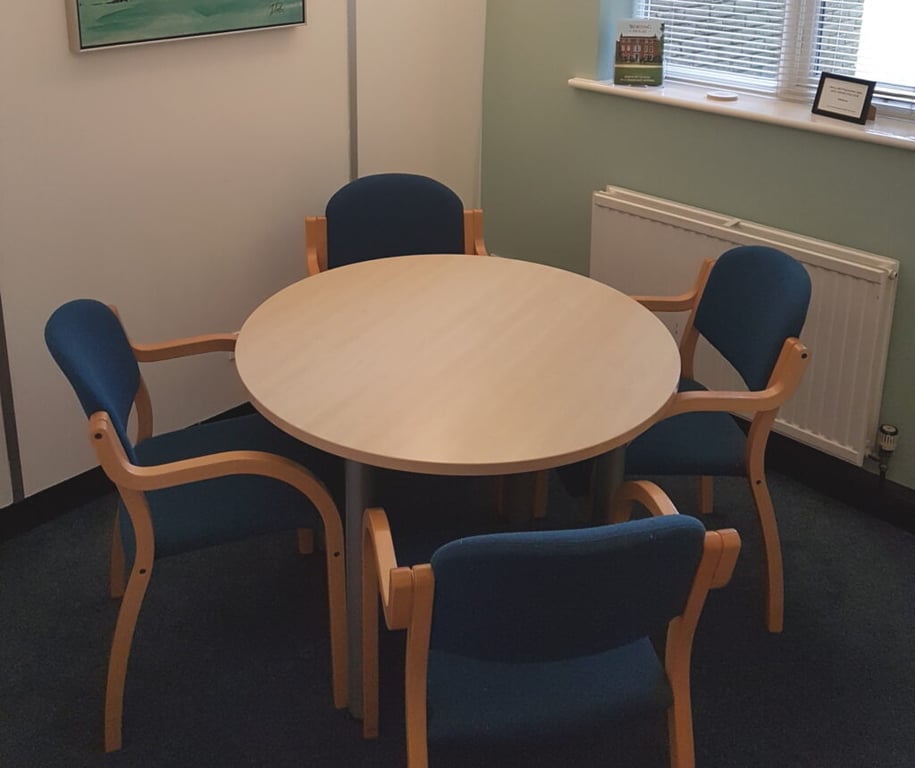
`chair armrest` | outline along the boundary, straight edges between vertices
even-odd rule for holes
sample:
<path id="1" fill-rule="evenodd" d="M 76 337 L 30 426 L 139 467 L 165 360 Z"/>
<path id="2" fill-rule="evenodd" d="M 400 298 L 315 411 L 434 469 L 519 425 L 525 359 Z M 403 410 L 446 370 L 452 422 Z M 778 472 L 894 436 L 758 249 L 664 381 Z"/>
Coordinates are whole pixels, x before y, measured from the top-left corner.
<path id="1" fill-rule="evenodd" d="M 138 362 L 154 362 L 213 352 L 234 352 L 238 334 L 234 332 L 225 334 L 208 334 L 171 340 L 163 342 L 147 344 L 130 343 Z"/>
<path id="2" fill-rule="evenodd" d="M 810 354 L 805 345 L 795 338 L 788 338 L 784 343 L 766 389 L 755 391 L 699 391 L 681 392 L 676 394 L 663 414 L 664 418 L 688 412 L 729 412 L 752 413 L 777 409 L 795 393 L 810 359 Z"/>
<path id="3" fill-rule="evenodd" d="M 702 263 L 695 283 L 691 290 L 685 293 L 673 296 L 635 295 L 630 297 L 648 309 L 655 312 L 669 312 L 693 310 L 703 292 L 710 272 L 714 264 L 714 259 L 706 259 Z"/>
<path id="4" fill-rule="evenodd" d="M 710 584 L 710 588 L 719 588 L 728 584 L 732 576 L 741 547 L 741 538 L 735 529 L 722 529 L 717 531 L 710 532 L 706 535 L 714 534 L 720 539 L 718 560 L 715 565 Z"/>
<path id="5" fill-rule="evenodd" d="M 464 211 L 465 235 L 465 252 L 472 255 L 485 256 L 490 255 L 484 242 L 483 229 L 483 209 L 468 209 Z"/>
<path id="6" fill-rule="evenodd" d="M 412 608 L 413 576 L 411 567 L 398 567 L 389 522 L 383 508 L 376 508 L 365 509 L 363 521 L 364 536 L 363 557 L 363 568 L 372 568 L 376 569 L 378 589 L 382 604 L 386 622 L 389 629 L 405 629 L 409 624 Z M 370 599 L 368 595 L 364 595 L 363 600 Z"/>
<path id="7" fill-rule="evenodd" d="M 671 312 L 692 310 L 698 293 L 694 290 L 687 293 L 675 296 L 666 297 L 662 296 L 640 296 L 634 295 L 630 297 L 652 312 Z"/>
<path id="8" fill-rule="evenodd" d="M 327 231 L 326 218 L 322 216 L 314 217 L 305 217 L 306 272 L 309 277 L 327 269 Z"/>
<path id="9" fill-rule="evenodd" d="M 344 543 L 341 516 L 326 486 L 309 470 L 288 458 L 262 451 L 229 451 L 153 466 L 138 466 L 130 462 L 107 413 L 97 411 L 89 419 L 90 439 L 102 468 L 116 486 L 132 491 L 151 491 L 209 479 L 242 474 L 257 475 L 272 478 L 292 486 L 308 498 L 321 516 L 324 527 L 326 551 L 342 558 Z"/>
<path id="10" fill-rule="evenodd" d="M 473 209 L 474 221 L 474 247 L 476 255 L 484 256 L 488 256 L 489 252 L 485 244 L 483 228 L 483 213 L 482 209 Z"/>
<path id="11" fill-rule="evenodd" d="M 704 412 L 727 412 L 752 413 L 771 410 L 780 406 L 783 399 L 781 389 L 768 389 L 754 392 L 732 391 L 719 391 L 715 390 L 677 393 L 663 413 L 663 418 L 667 418 L 685 413 Z"/>
<path id="12" fill-rule="evenodd" d="M 225 351 L 234 352 L 238 333 L 234 332 L 225 334 L 209 334 L 183 338 L 150 344 L 137 344 L 131 341 L 131 347 L 138 362 L 153 362 L 212 352 Z M 110 304 L 109 308 L 120 321 L 120 314 L 116 305 Z"/>
<path id="13" fill-rule="evenodd" d="M 677 515 L 678 511 L 669 497 L 658 485 L 650 481 L 640 481 L 625 481 L 616 492 L 613 497 L 608 515 L 608 523 L 615 523 L 625 522 L 630 519 L 633 502 L 637 502 L 648 510 L 651 515 L 656 516 Z"/>
<path id="14" fill-rule="evenodd" d="M 152 491 L 210 479 L 241 474 L 259 475 L 276 479 L 294 486 L 308 496 L 322 514 L 330 509 L 339 517 L 336 506 L 324 485 L 313 473 L 301 465 L 285 457 L 263 451 L 245 450 L 228 451 L 151 466 L 134 465 L 128 458 L 107 413 L 98 411 L 89 418 L 90 438 L 104 471 L 117 486 L 139 491 Z"/>
<path id="15" fill-rule="evenodd" d="M 361 650 L 362 654 L 363 716 L 363 737 L 377 738 L 379 725 L 378 702 L 379 674 L 378 665 L 378 594 L 383 607 L 386 625 L 390 629 L 407 629 L 413 619 L 414 597 L 414 568 L 398 567 L 388 518 L 382 508 L 367 508 L 363 514 L 361 575 L 362 595 L 361 616 L 362 622 Z"/>
<path id="16" fill-rule="evenodd" d="M 698 621 L 710 589 L 723 586 L 729 582 L 740 550 L 740 537 L 734 529 L 705 532 L 703 553 L 681 615 L 669 622 L 665 652 L 665 669 L 672 686 L 688 689 L 690 657 L 693 638 Z"/>

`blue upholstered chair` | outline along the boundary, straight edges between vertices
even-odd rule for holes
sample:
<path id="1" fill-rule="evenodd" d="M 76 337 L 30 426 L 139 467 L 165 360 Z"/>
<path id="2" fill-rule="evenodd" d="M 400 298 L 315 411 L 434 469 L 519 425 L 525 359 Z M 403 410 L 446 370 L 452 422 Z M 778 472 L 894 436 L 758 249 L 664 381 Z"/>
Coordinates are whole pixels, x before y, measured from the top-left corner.
<path id="1" fill-rule="evenodd" d="M 399 568 L 386 515 L 379 507 L 366 511 L 364 522 L 363 599 L 364 728 L 366 736 L 378 735 L 378 601 L 372 595 L 379 594 L 388 628 L 407 629 L 405 686 L 407 762 L 409 768 L 426 768 L 429 748 L 465 745 L 508 745 L 600 732 L 625 718 L 668 712 L 671 766 L 688 768 L 694 764 L 689 674 L 692 639 L 708 590 L 728 582 L 741 544 L 735 530 L 707 533 L 699 519 L 679 516 L 663 492 L 651 483 L 625 483 L 615 503 L 624 511 L 635 499 L 659 517 L 585 529 L 506 533 L 462 538 L 436 549 L 429 563 Z M 663 660 L 658 658 L 650 637 L 667 630 Z"/>
<path id="2" fill-rule="evenodd" d="M 347 184 L 335 193 L 326 204 L 325 216 L 305 218 L 306 260 L 309 275 L 346 264 L 392 256 L 431 253 L 459 253 L 487 255 L 483 237 L 483 217 L 481 209 L 465 210 L 458 195 L 442 183 L 422 175 L 399 173 L 384 173 L 359 178 Z"/>
<path id="3" fill-rule="evenodd" d="M 108 752 L 121 748 L 123 699 L 127 663 L 137 619 L 156 559 L 272 531 L 300 530 L 300 550 L 310 550 L 310 530 L 320 525 L 325 536 L 334 705 L 346 706 L 347 645 L 342 524 L 337 508 L 323 482 L 305 466 L 327 473 L 334 472 L 334 458 L 313 450 L 288 436 L 257 415 L 227 419 L 153 436 L 151 403 L 138 364 L 212 351 L 233 351 L 235 334 L 201 336 L 158 344 L 131 344 L 114 310 L 98 301 L 82 299 L 66 303 L 52 314 L 44 330 L 48 348 L 73 387 L 90 422 L 89 436 L 100 465 L 119 491 L 120 501 L 112 543 L 111 596 L 122 598 L 110 652 L 105 705 L 105 747 Z M 128 419 L 135 406 L 137 419 L 137 442 L 128 436 Z M 125 589 L 125 566 L 131 567 Z"/>
<path id="4" fill-rule="evenodd" d="M 765 473 L 765 449 L 770 431 L 779 409 L 795 392 L 809 362 L 809 351 L 798 339 L 806 318 L 811 291 L 810 277 L 798 261 L 777 249 L 756 245 L 737 247 L 703 264 L 696 284 L 690 293 L 675 297 L 634 297 L 652 311 L 691 311 L 681 339 L 681 378 L 679 390 L 664 418 L 629 444 L 626 454 L 626 476 L 661 475 L 700 476 L 700 512 L 709 513 L 712 508 L 712 476 L 747 476 L 757 510 L 764 541 L 766 568 L 766 625 L 772 633 L 783 628 L 783 568 L 777 525 Z M 709 391 L 693 377 L 693 358 L 700 335 L 716 348 L 742 377 L 748 391 Z M 746 433 L 732 413 L 753 415 Z"/>

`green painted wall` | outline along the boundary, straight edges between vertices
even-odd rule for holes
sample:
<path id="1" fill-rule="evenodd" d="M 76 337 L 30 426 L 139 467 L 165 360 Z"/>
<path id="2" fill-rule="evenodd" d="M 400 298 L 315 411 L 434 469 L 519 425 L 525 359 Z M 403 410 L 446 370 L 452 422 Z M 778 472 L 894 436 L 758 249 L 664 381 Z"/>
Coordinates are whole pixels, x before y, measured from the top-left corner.
<path id="1" fill-rule="evenodd" d="M 600 19 L 620 12 L 624 0 L 488 0 L 483 116 L 482 202 L 486 212 L 486 243 L 493 253 L 547 263 L 585 273 L 588 267 L 591 192 L 610 183 L 900 259 L 901 269 L 881 420 L 900 426 L 900 444 L 889 471 L 889 478 L 915 489 L 915 418 L 911 409 L 915 362 L 912 341 L 915 298 L 915 152 L 758 123 L 575 90 L 566 83 L 571 76 L 598 77 L 607 74 L 598 61 Z"/>

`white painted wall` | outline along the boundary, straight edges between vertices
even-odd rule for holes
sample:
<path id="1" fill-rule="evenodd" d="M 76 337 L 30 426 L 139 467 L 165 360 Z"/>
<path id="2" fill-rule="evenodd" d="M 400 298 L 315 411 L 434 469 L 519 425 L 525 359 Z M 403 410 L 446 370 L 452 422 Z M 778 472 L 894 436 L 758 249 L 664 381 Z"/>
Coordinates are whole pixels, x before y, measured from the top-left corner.
<path id="1" fill-rule="evenodd" d="M 69 52 L 63 1 L 8 4 L 0 32 L 0 276 L 26 491 L 27 495 L 95 465 L 74 396 L 47 354 L 42 335 L 44 322 L 54 307 L 71 298 L 90 295 L 118 305 L 129 332 L 138 340 L 149 341 L 197 333 L 237 329 L 248 313 L 268 295 L 304 274 L 302 215 L 319 208 L 348 177 L 348 123 L 346 61 L 346 6 L 341 0 L 308 0 L 308 26 L 77 54 Z M 168 403 L 158 428 L 174 427 L 202 419 L 244 401 L 231 360 L 225 355 L 147 366 L 154 403 Z"/>
<path id="2" fill-rule="evenodd" d="M 486 0 L 362 0 L 357 4 L 358 142 L 359 175 L 392 171 L 418 172 L 438 179 L 456 191 L 468 208 L 480 205 L 480 145 Z"/>
<path id="3" fill-rule="evenodd" d="M 308 26 L 78 54 L 69 52 L 63 0 L 8 4 L 0 30 L 0 289 L 3 298 L 26 494 L 33 493 L 94 466 L 76 399 L 46 351 L 42 336 L 44 322 L 58 304 L 82 295 L 117 304 L 130 334 L 140 342 L 238 328 L 250 311 L 275 290 L 304 275 L 302 215 L 322 211 L 327 198 L 349 178 L 347 4 L 344 0 L 308 0 Z M 458 191 L 467 206 L 478 204 L 485 0 L 358 0 L 359 173 L 399 170 L 433 175 Z M 145 366 L 160 430 L 188 424 L 243 402 L 232 362 L 223 355 Z M 0 507 L 6 504 L 7 479 L 0 478 Z"/>

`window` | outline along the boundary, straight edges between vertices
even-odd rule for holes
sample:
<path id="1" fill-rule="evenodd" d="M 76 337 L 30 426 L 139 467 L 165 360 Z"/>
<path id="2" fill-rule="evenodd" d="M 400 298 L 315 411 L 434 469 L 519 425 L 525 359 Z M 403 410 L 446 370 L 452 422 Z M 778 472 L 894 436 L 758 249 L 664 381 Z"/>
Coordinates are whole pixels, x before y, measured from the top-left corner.
<path id="1" fill-rule="evenodd" d="M 665 21 L 665 78 L 748 90 L 797 101 L 811 101 L 822 71 L 877 81 L 874 102 L 886 114 L 915 119 L 915 53 L 911 41 L 911 31 L 915 26 L 915 4 L 910 0 L 635 0 L 635 16 Z"/>

